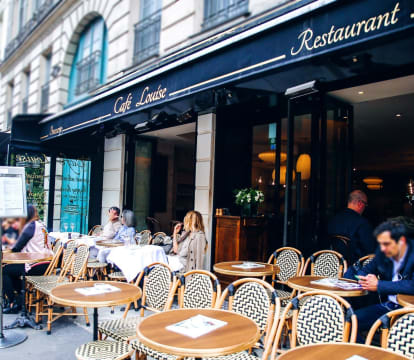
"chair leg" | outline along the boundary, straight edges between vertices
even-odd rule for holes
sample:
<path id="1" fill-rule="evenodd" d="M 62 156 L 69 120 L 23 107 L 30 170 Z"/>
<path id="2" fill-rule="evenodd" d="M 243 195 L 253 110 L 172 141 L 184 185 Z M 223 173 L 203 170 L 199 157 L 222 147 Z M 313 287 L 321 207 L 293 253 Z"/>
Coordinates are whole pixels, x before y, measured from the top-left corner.
<path id="1" fill-rule="evenodd" d="M 40 314 L 39 316 L 41 305 L 41 303 L 39 291 L 35 290 L 36 296 L 35 313 L 35 322 L 38 323 L 39 323 L 40 319 Z"/>
<path id="2" fill-rule="evenodd" d="M 49 299 L 48 301 L 48 313 L 47 330 L 47 334 L 50 335 L 51 333 L 51 328 L 53 312 L 53 304 Z"/>
<path id="3" fill-rule="evenodd" d="M 87 308 L 83 308 L 83 310 L 85 317 L 86 325 L 89 326 L 90 324 L 88 315 Z"/>

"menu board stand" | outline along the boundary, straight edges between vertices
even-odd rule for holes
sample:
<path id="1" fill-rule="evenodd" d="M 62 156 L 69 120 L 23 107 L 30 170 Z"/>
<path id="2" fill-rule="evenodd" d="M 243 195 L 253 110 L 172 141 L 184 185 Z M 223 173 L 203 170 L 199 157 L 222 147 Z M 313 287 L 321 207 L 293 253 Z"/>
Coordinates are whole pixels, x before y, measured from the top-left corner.
<path id="1" fill-rule="evenodd" d="M 0 166 L 0 222 L 2 223 L 4 218 L 11 217 L 27 217 L 26 193 L 25 172 L 24 167 L 4 167 Z M 2 261 L 3 255 L 1 243 L 0 250 L 0 349 L 10 347 L 18 344 L 26 340 L 28 336 L 24 333 L 19 331 L 4 330 L 3 321 L 3 284 Z M 0 225 L 0 239 L 3 237 L 2 228 Z"/>

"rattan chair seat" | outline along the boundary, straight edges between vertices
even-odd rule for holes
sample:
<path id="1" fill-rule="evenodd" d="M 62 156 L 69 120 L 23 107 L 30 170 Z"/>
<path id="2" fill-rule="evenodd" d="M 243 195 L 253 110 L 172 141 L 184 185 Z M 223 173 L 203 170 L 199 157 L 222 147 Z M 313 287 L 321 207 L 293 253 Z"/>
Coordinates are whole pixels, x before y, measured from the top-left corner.
<path id="1" fill-rule="evenodd" d="M 75 355 L 78 360 L 119 360 L 127 358 L 131 356 L 133 352 L 133 349 L 127 343 L 123 342 L 103 340 L 99 340 L 97 341 L 93 341 L 82 345 L 75 350 Z"/>
<path id="2" fill-rule="evenodd" d="M 135 350 L 139 351 L 142 354 L 144 354 L 148 357 L 150 357 L 156 360 L 175 360 L 183 357 L 179 357 L 169 354 L 160 352 L 144 345 L 139 340 L 135 339 L 130 342 L 131 347 Z M 191 359 L 186 357 L 185 359 L 187 360 Z"/>
<path id="3" fill-rule="evenodd" d="M 88 261 L 87 268 L 103 268 L 107 266 L 109 264 L 100 262 L 95 262 L 89 263 Z"/>
<path id="4" fill-rule="evenodd" d="M 108 277 L 111 279 L 120 280 L 126 280 L 126 278 L 124 274 L 120 271 L 115 271 L 117 272 L 113 272 L 109 274 L 108 273 Z"/>
<path id="5" fill-rule="evenodd" d="M 136 336 L 136 329 L 138 325 L 142 319 L 141 317 L 130 317 L 132 318 L 119 319 L 103 321 L 98 324 L 98 331 L 118 341 L 126 341 L 130 338 Z"/>

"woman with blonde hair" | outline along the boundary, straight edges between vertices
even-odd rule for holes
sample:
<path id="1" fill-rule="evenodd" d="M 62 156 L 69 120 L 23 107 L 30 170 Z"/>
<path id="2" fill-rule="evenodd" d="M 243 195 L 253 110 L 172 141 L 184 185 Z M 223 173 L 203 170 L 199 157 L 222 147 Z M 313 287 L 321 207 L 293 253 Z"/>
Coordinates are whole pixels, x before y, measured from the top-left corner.
<path id="1" fill-rule="evenodd" d="M 197 269 L 203 269 L 204 257 L 207 246 L 207 241 L 205 236 L 203 220 L 201 214 L 197 211 L 192 210 L 187 213 L 184 219 L 184 223 L 179 223 L 174 227 L 173 240 L 173 247 L 168 258 L 170 266 L 176 271 L 186 272 Z M 184 228 L 183 234 L 179 237 L 179 232 L 183 229 Z"/>

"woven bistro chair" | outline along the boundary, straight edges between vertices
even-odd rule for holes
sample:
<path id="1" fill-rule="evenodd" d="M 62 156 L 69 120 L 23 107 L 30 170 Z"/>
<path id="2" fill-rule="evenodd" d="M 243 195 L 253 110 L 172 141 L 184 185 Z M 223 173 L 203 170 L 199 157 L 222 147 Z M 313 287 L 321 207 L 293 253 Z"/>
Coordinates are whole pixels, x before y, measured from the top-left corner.
<path id="1" fill-rule="evenodd" d="M 143 245 L 149 245 L 151 242 L 151 238 L 152 238 L 150 230 L 144 230 L 140 232 L 139 232 L 136 237 L 136 242 L 138 245 L 138 235 L 140 238 L 139 243 Z"/>
<path id="2" fill-rule="evenodd" d="M 88 233 L 88 236 L 92 236 L 99 235 L 103 230 L 103 229 L 102 225 L 96 225 L 92 227 Z"/>
<path id="3" fill-rule="evenodd" d="M 40 316 L 47 315 L 48 319 L 47 324 L 47 333 L 51 335 L 51 326 L 53 322 L 63 316 L 72 316 L 81 315 L 85 316 L 86 324 L 89 325 L 89 319 L 87 309 L 83 307 L 83 313 L 77 313 L 75 307 L 72 307 L 72 312 L 67 311 L 61 312 L 53 312 L 54 304 L 50 297 L 51 290 L 65 282 L 75 282 L 85 280 L 86 276 L 86 269 L 89 253 L 88 245 L 82 244 L 77 246 L 72 255 L 68 265 L 63 271 L 60 278 L 56 282 L 39 284 L 35 286 L 36 290 L 40 293 L 44 294 L 47 298 L 47 312 L 38 311 Z"/>
<path id="4" fill-rule="evenodd" d="M 97 341 L 93 341 L 82 345 L 76 349 L 75 353 L 76 359 L 81 360 L 116 360 L 129 359 L 133 353 L 133 350 L 129 344 L 125 342 L 114 341 L 104 340 L 99 340 Z"/>
<path id="5" fill-rule="evenodd" d="M 172 296 L 171 295 L 166 309 L 170 309 L 174 298 L 174 294 L 178 294 L 178 304 L 179 308 L 190 308 L 194 309 L 199 308 L 214 308 L 221 293 L 221 288 L 218 280 L 216 276 L 208 271 L 202 270 L 193 270 L 181 275 L 171 292 Z M 130 341 L 132 346 L 137 352 L 136 359 L 140 356 L 145 355 L 155 359 L 161 360 L 168 359 L 168 360 L 179 359 L 180 357 L 175 356 L 160 352 L 144 345 L 137 340 Z"/>
<path id="6" fill-rule="evenodd" d="M 310 264 L 310 275 L 315 276 L 319 276 L 335 278 L 340 278 L 347 269 L 347 265 L 346 261 L 343 256 L 339 253 L 335 251 L 329 250 L 321 250 L 311 255 L 306 261 L 305 265 L 303 269 L 302 275 L 305 275 Z"/>
<path id="7" fill-rule="evenodd" d="M 159 245 L 164 243 L 164 240 L 167 235 L 163 232 L 156 232 L 152 237 L 150 244 L 153 245 Z"/>
<path id="8" fill-rule="evenodd" d="M 414 359 L 414 308 L 410 308 L 406 307 L 401 309 L 393 310 L 382 316 L 375 322 L 369 331 L 366 340 L 366 344 L 370 345 L 377 330 L 380 329 L 381 337 L 380 343 L 382 348 L 389 349 L 396 353 L 407 357 L 410 359 Z"/>
<path id="9" fill-rule="evenodd" d="M 128 304 L 121 319 L 111 320 L 100 322 L 98 326 L 98 336 L 101 340 L 103 335 L 108 336 L 118 341 L 127 341 L 131 338 L 136 337 L 136 326 L 144 315 L 144 310 L 148 310 L 152 312 L 158 312 L 166 310 L 170 304 L 170 299 L 173 295 L 172 291 L 174 290 L 176 281 L 175 276 L 168 265 L 156 262 L 145 268 L 139 275 L 135 283 L 136 287 L 142 282 L 142 297 L 138 302 L 138 306 L 140 310 L 140 317 L 127 317 L 130 308 L 130 304 Z"/>
<path id="10" fill-rule="evenodd" d="M 339 342 L 355 342 L 357 333 L 357 319 L 350 304 L 345 299 L 326 291 L 311 291 L 299 295 L 290 301 L 284 310 L 282 317 L 286 321 L 286 315 L 292 310 L 292 329 L 290 339 L 290 344 L 291 348 L 318 343 Z M 280 324 L 275 341 L 279 343 L 282 334 L 283 324 Z M 299 302 L 304 299 L 304 300 L 299 308 Z"/>
<path id="11" fill-rule="evenodd" d="M 302 253 L 297 249 L 290 247 L 282 247 L 273 252 L 273 254 L 269 257 L 268 262 L 269 264 L 273 264 L 278 266 L 280 270 L 278 274 L 272 274 L 272 285 L 274 286 L 278 296 L 282 302 L 282 306 L 286 305 L 287 301 L 293 297 L 296 291 L 291 291 L 284 289 L 286 288 L 280 289 L 276 288 L 277 285 L 287 286 L 287 281 L 291 278 L 300 275 L 303 269 L 304 263 L 304 259 Z M 265 280 L 265 277 L 262 278 Z"/>

